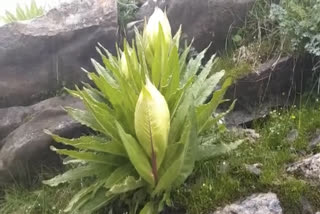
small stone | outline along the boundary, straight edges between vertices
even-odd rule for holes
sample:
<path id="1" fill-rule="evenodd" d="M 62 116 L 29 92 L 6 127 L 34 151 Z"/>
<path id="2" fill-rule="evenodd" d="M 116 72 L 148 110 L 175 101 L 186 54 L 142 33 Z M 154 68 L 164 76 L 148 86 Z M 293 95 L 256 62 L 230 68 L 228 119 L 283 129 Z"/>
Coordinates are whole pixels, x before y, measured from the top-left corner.
<path id="1" fill-rule="evenodd" d="M 227 206 L 214 212 L 213 214 L 281 214 L 283 213 L 282 209 L 280 205 L 280 202 L 275 193 L 262 193 L 260 194 L 255 194 L 242 201 L 239 201 L 233 204 Z"/>
<path id="2" fill-rule="evenodd" d="M 304 176 L 306 178 L 314 180 L 318 182 L 320 181 L 320 153 L 317 154 L 312 156 L 304 159 L 288 166 L 287 171 L 287 172 L 296 174 Z"/>
<path id="3" fill-rule="evenodd" d="M 291 130 L 288 134 L 286 138 L 289 143 L 293 143 L 296 139 L 297 141 L 297 139 L 299 135 L 299 133 L 297 129 L 292 129 L 294 130 Z"/>
<path id="4" fill-rule="evenodd" d="M 312 206 L 310 202 L 306 197 L 302 196 L 300 200 L 300 202 L 302 206 L 302 214 L 312 214 L 314 213 L 313 210 Z"/>
<path id="5" fill-rule="evenodd" d="M 239 138 L 245 138 L 250 141 L 249 142 L 253 143 L 257 141 L 260 137 L 259 133 L 258 133 L 253 129 L 246 129 L 233 127 L 231 130 L 232 134 L 233 132 L 235 136 Z"/>
<path id="6" fill-rule="evenodd" d="M 309 148 L 312 149 L 316 148 L 320 143 L 320 129 L 317 129 L 314 136 L 313 137 L 309 143 Z"/>
<path id="7" fill-rule="evenodd" d="M 245 166 L 246 170 L 252 174 L 257 175 L 257 176 L 261 175 L 262 171 L 261 170 L 262 164 L 260 163 L 255 163 L 257 164 L 248 165 L 246 164 Z"/>

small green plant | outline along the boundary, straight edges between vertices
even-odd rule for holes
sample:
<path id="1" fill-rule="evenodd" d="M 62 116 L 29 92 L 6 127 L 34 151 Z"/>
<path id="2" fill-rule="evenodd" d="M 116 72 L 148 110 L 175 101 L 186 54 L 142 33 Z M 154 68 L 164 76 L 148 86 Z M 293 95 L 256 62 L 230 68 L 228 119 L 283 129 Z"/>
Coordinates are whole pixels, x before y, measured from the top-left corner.
<path id="1" fill-rule="evenodd" d="M 93 88 L 86 84 L 82 89 L 68 90 L 70 94 L 81 99 L 85 105 L 86 110 L 67 108 L 68 113 L 79 122 L 93 129 L 98 134 L 91 136 L 85 136 L 75 139 L 62 138 L 47 131 L 57 142 L 74 147 L 74 150 L 52 148 L 55 152 L 69 157 L 65 164 L 72 164 L 74 168 L 43 183 L 54 187 L 62 183 L 80 180 L 86 185 L 73 197 L 65 211 L 73 213 L 91 213 L 98 209 L 112 204 L 116 199 L 120 199 L 128 207 L 121 206 L 130 213 L 159 213 L 166 205 L 170 206 L 170 192 L 184 183 L 193 170 L 196 161 L 208 159 L 236 148 L 241 142 L 229 144 L 213 144 L 211 138 L 213 129 L 219 126 L 219 121 L 227 112 L 213 115 L 219 104 L 224 101 L 223 97 L 231 82 L 231 78 L 226 78 L 221 86 L 217 87 L 224 74 L 224 70 L 211 74 L 214 63 L 214 55 L 203 68 L 201 62 L 205 55 L 206 49 L 187 63 L 186 60 L 191 46 L 186 47 L 182 54 L 178 54 L 181 30 L 172 38 L 170 25 L 166 16 L 160 9 L 156 8 L 154 13 L 150 18 L 142 35 L 136 30 L 136 38 L 131 47 L 125 40 L 123 50 L 118 49 L 118 57 L 114 56 L 101 46 L 98 50 L 104 63 L 104 67 L 94 60 L 92 60 L 97 73 L 88 73 L 88 77 L 94 82 L 98 89 Z M 212 98 L 208 102 L 204 103 L 213 92 Z"/>
<path id="2" fill-rule="evenodd" d="M 17 4 L 16 9 L 16 14 L 14 14 L 8 11 L 5 12 L 5 16 L 1 17 L 0 18 L 2 20 L 6 23 L 9 23 L 19 21 L 27 20 L 40 16 L 44 14 L 44 8 L 41 7 L 36 4 L 35 0 L 32 0 L 29 6 L 27 4 L 24 8 Z"/>
<path id="3" fill-rule="evenodd" d="M 276 22 L 283 39 L 289 41 L 291 45 L 291 49 L 296 52 L 301 53 L 307 52 L 315 56 L 320 56 L 320 20 L 319 16 L 320 8 L 320 0 L 282 0 L 279 5 L 272 3 L 270 16 L 272 20 Z"/>
<path id="4" fill-rule="evenodd" d="M 138 4 L 137 0 L 117 0 L 119 19 L 118 17 L 119 26 L 125 29 L 127 24 L 134 19 L 134 16 L 138 8 Z"/>

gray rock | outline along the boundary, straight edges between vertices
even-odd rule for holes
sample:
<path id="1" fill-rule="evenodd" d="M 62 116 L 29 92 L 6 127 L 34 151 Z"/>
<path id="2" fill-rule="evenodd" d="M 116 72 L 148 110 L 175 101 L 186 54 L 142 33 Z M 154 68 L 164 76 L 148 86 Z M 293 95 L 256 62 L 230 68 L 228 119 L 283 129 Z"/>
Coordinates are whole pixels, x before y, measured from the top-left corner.
<path id="1" fill-rule="evenodd" d="M 7 110 L 8 114 L 17 113 L 20 117 L 15 118 L 10 127 L 17 126 L 7 137 L 2 140 L 2 147 L 0 151 L 0 183 L 9 182 L 11 178 L 16 179 L 24 173 L 29 170 L 31 171 L 26 173 L 32 173 L 33 170 L 44 164 L 47 166 L 58 164 L 58 156 L 48 148 L 53 144 L 53 139 L 42 131 L 47 129 L 54 133 L 68 137 L 78 137 L 85 129 L 83 126 L 73 120 L 65 111 L 61 106 L 68 106 L 76 108 L 83 108 L 82 102 L 78 99 L 67 96 L 65 97 L 55 97 L 30 107 L 20 107 L 20 111 L 14 107 Z"/>
<path id="2" fill-rule="evenodd" d="M 313 149 L 320 145 L 320 129 L 317 129 L 313 137 L 309 143 L 309 148 L 312 149 Z"/>
<path id="3" fill-rule="evenodd" d="M 262 164 L 260 163 L 255 163 L 257 164 L 245 165 L 245 169 L 252 174 L 257 175 L 257 176 L 261 175 L 262 171 L 261 170 Z"/>
<path id="4" fill-rule="evenodd" d="M 315 155 L 314 155 L 292 164 L 287 168 L 287 172 L 292 173 L 305 177 L 305 178 L 313 180 L 317 182 L 320 182 L 320 153 Z"/>
<path id="5" fill-rule="evenodd" d="M 299 133 L 297 129 L 294 129 L 292 130 L 288 133 L 286 138 L 289 143 L 293 143 L 296 139 L 297 141 L 297 139 L 299 135 Z"/>
<path id="6" fill-rule="evenodd" d="M 183 37 L 189 41 L 191 41 L 194 37 L 194 47 L 199 51 L 204 49 L 212 42 L 213 44 L 208 52 L 211 53 L 224 49 L 226 42 L 232 31 L 243 24 L 246 17 L 255 0 L 196 0 L 148 0 L 139 10 L 135 19 L 140 20 L 151 15 L 155 6 L 162 8 L 166 8 L 173 32 L 176 32 L 182 24 Z M 140 26 L 144 25 L 140 22 Z"/>
<path id="7" fill-rule="evenodd" d="M 280 202 L 275 193 L 267 193 L 265 194 L 255 194 L 242 201 L 240 201 L 230 205 L 228 205 L 222 209 L 219 210 L 214 212 L 213 214 L 281 214 L 283 213 L 282 209 L 280 205 Z"/>
<path id="8" fill-rule="evenodd" d="M 7 136 L 10 132 L 17 128 L 20 124 L 22 124 L 27 117 L 31 112 L 31 109 L 28 107 L 9 107 L 11 108 L 0 109 L 0 148 L 2 147 L 1 140 L 2 139 Z"/>
<path id="9" fill-rule="evenodd" d="M 117 9 L 115 0 L 75 0 L 68 4 L 63 4 L 56 9 L 52 9 L 45 15 L 27 22 L 18 22 L 0 26 L 0 108 L 21 105 L 29 105 L 44 99 L 55 92 L 63 86 L 72 86 L 87 78 L 81 67 L 92 70 L 90 58 L 99 58 L 94 46 L 99 42 L 112 52 L 115 50 L 115 43 L 117 39 Z"/>
<path id="10" fill-rule="evenodd" d="M 302 214 L 314 214 L 313 208 L 310 202 L 306 197 L 302 196 L 300 200 L 300 202 L 302 206 Z"/>
<path id="11" fill-rule="evenodd" d="M 233 112 L 226 116 L 226 123 L 230 126 L 246 125 L 253 121 L 264 117 L 269 114 L 270 110 L 284 106 L 288 106 L 294 103 L 294 100 L 297 93 L 303 93 L 304 88 L 299 85 L 304 84 L 301 80 L 301 76 L 304 75 L 304 79 L 312 74 L 311 62 L 306 58 L 300 59 L 295 62 L 292 57 L 282 57 L 284 58 L 270 60 L 263 64 L 253 71 L 249 73 L 244 77 L 235 81 L 235 82 L 228 90 L 225 97 L 231 100 L 237 99 L 236 105 Z"/>
<path id="12" fill-rule="evenodd" d="M 230 130 L 234 136 L 240 139 L 247 139 L 250 143 L 254 143 L 260 138 L 260 134 L 258 133 L 253 129 L 249 129 L 234 127 L 233 126 Z"/>

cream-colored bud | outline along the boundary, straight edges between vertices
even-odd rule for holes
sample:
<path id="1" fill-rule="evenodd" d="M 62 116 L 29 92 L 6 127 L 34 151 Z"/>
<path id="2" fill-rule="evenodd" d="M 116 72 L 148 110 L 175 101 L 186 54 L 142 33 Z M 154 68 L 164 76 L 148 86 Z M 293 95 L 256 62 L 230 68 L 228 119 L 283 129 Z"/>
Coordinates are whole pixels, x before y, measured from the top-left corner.
<path id="1" fill-rule="evenodd" d="M 135 131 L 139 142 L 146 152 L 150 159 L 152 161 L 156 160 L 157 169 L 159 168 L 164 158 L 168 142 L 168 137 L 170 126 L 170 114 L 168 106 L 166 101 L 164 97 L 150 81 L 148 78 L 146 84 L 142 89 L 137 102 L 135 112 Z"/>
<path id="2" fill-rule="evenodd" d="M 159 33 L 160 29 L 159 28 L 159 24 L 161 25 L 164 35 L 165 40 L 168 45 L 172 39 L 171 30 L 170 24 L 168 19 L 166 15 L 160 8 L 156 7 L 153 14 L 151 16 L 148 21 L 145 31 L 147 37 L 148 43 L 150 43 L 152 47 L 153 45 L 157 40 Z"/>

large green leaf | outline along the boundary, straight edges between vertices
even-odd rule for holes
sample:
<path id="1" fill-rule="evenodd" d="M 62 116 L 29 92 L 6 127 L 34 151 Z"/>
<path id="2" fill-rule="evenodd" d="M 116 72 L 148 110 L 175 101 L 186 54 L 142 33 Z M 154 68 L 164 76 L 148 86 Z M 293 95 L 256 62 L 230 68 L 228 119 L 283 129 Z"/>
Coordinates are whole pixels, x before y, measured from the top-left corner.
<path id="1" fill-rule="evenodd" d="M 89 197 L 89 200 L 86 200 L 84 204 L 83 202 L 77 209 L 73 210 L 72 214 L 90 214 L 95 212 L 96 211 L 112 202 L 117 196 L 115 195 L 107 195 L 106 197 L 106 190 L 102 188 L 96 191 L 98 192 L 93 195 L 95 196 L 86 196 Z"/>
<path id="2" fill-rule="evenodd" d="M 220 155 L 230 152 L 235 149 L 244 142 L 242 141 L 244 140 L 239 140 L 233 143 L 227 144 L 222 143 L 218 144 L 206 145 L 200 145 L 199 148 L 199 152 L 197 156 L 197 160 L 200 161 L 200 160 L 202 161 L 207 160 Z"/>
<path id="3" fill-rule="evenodd" d="M 204 68 L 202 69 L 200 73 L 197 77 L 195 81 L 192 86 L 192 90 L 191 88 L 194 97 L 197 98 L 200 96 L 201 96 L 200 100 L 201 99 L 203 99 L 202 97 L 199 93 L 204 86 L 205 86 L 204 84 L 207 79 L 207 78 L 211 71 L 214 63 L 215 56 L 214 54 L 206 64 Z"/>
<path id="4" fill-rule="evenodd" d="M 107 69 L 98 63 L 96 60 L 92 59 L 91 60 L 91 61 L 96 71 L 104 80 L 109 86 L 113 88 L 117 88 L 118 86 L 118 84 L 114 78 L 113 74 Z"/>
<path id="5" fill-rule="evenodd" d="M 150 163 L 150 161 L 147 156 L 143 149 L 139 144 L 134 137 L 126 133 L 125 132 L 119 123 L 115 123 L 119 131 L 119 134 L 127 152 L 130 160 L 133 165 L 141 177 L 146 181 L 153 186 L 155 185 L 155 181 L 152 173 L 152 169 Z"/>
<path id="6" fill-rule="evenodd" d="M 87 177 L 95 176 L 98 172 L 102 170 L 107 171 L 111 171 L 112 167 L 109 167 L 103 164 L 86 164 L 88 165 L 81 166 L 71 169 L 62 174 L 55 177 L 49 180 L 43 181 L 43 183 L 48 185 L 51 186 L 57 186 L 60 184 L 68 182 L 82 178 Z"/>
<path id="7" fill-rule="evenodd" d="M 101 127 L 104 134 L 111 137 L 115 139 L 119 139 L 117 131 L 114 125 L 115 118 L 114 117 L 114 113 L 112 109 L 106 104 L 101 102 L 96 101 L 88 92 L 86 89 L 85 89 L 81 91 L 78 89 L 79 93 L 80 92 L 84 102 L 86 106 L 90 111 L 99 125 Z"/>
<path id="8" fill-rule="evenodd" d="M 101 180 L 102 181 L 95 182 L 91 185 L 87 187 L 83 188 L 77 193 L 76 193 L 70 201 L 68 205 L 65 209 L 64 212 L 68 212 L 73 211 L 73 213 L 77 212 L 80 207 L 92 198 L 94 192 L 98 191 L 103 185 L 103 181 Z"/>
<path id="9" fill-rule="evenodd" d="M 90 112 L 83 110 L 73 108 L 69 107 L 66 107 L 65 109 L 71 117 L 83 125 L 84 125 L 96 131 L 103 133 L 103 129 L 100 124 L 97 123 L 97 122 Z"/>
<path id="10" fill-rule="evenodd" d="M 233 110 L 236 103 L 236 100 L 234 100 L 227 110 L 224 112 L 223 112 L 211 117 L 206 123 L 205 126 L 203 126 L 200 132 L 203 133 L 209 130 L 219 123 L 220 119 L 221 120 L 228 114 Z"/>
<path id="11" fill-rule="evenodd" d="M 169 97 L 176 92 L 180 85 L 180 72 L 179 55 L 178 50 L 176 46 L 174 46 L 171 51 L 169 58 L 168 65 L 166 69 L 166 70 L 170 71 L 168 73 L 168 77 L 165 76 L 164 79 L 168 79 L 162 84 L 165 85 L 169 84 L 166 90 L 166 95 L 167 99 Z"/>
<path id="12" fill-rule="evenodd" d="M 187 66 L 186 71 L 183 76 L 181 83 L 184 84 L 192 77 L 197 74 L 201 66 L 201 63 L 209 47 L 207 48 L 197 55 L 197 57 L 193 59 L 190 59 Z"/>
<path id="13" fill-rule="evenodd" d="M 123 166 L 123 165 L 119 167 L 113 172 L 112 173 L 106 181 L 104 185 L 104 187 L 108 189 L 121 182 L 127 177 L 132 175 L 134 172 L 134 168 L 131 163 L 130 163 Z"/>
<path id="14" fill-rule="evenodd" d="M 177 177 L 174 182 L 174 186 L 179 186 L 184 183 L 188 176 L 192 173 L 196 159 L 197 154 L 199 153 L 198 148 L 197 129 L 193 113 L 191 112 L 190 120 L 186 125 L 190 126 L 190 131 L 188 130 L 185 131 L 185 135 L 187 135 L 185 138 L 183 134 L 180 142 L 185 144 L 183 152 L 183 156 L 182 165 L 181 169 Z"/>
<path id="15" fill-rule="evenodd" d="M 181 135 L 183 129 L 180 127 L 184 127 L 185 126 L 185 122 L 188 114 L 191 109 L 193 102 L 193 95 L 191 91 L 187 91 L 183 96 L 183 100 L 177 108 L 175 115 L 172 119 L 169 135 L 169 145 L 178 141 Z"/>
<path id="16" fill-rule="evenodd" d="M 152 202 L 148 202 L 143 208 L 140 212 L 140 214 L 155 214 L 157 213 L 156 209 L 157 210 L 154 203 Z"/>
<path id="17" fill-rule="evenodd" d="M 196 100 L 195 103 L 196 106 L 203 104 L 213 92 L 215 88 L 220 81 L 224 75 L 225 73 L 224 71 L 220 71 L 220 72 L 215 73 L 210 77 L 203 82 L 200 89 Z"/>
<path id="18" fill-rule="evenodd" d="M 123 164 L 127 162 L 127 159 L 122 157 L 109 154 L 100 153 L 88 152 L 71 150 L 63 149 L 57 149 L 53 147 L 51 147 L 51 149 L 59 154 L 64 155 L 66 155 L 72 158 L 73 158 L 89 162 L 96 163 L 104 164 L 112 166 L 118 166 Z"/>
<path id="19" fill-rule="evenodd" d="M 129 176 L 122 182 L 112 186 L 109 191 L 112 194 L 119 194 L 129 192 L 137 189 L 142 187 L 146 185 L 145 180 L 144 182 L 141 178 L 137 179 L 136 180 L 133 176 Z"/>
<path id="20" fill-rule="evenodd" d="M 195 160 L 195 156 L 197 153 L 196 147 L 197 143 L 193 137 L 196 132 L 195 127 L 189 119 L 185 126 L 180 141 L 178 142 L 179 146 L 176 152 L 176 157 L 168 156 L 168 158 L 172 158 L 171 160 L 167 159 L 166 161 L 170 161 L 173 163 L 166 169 L 164 169 L 164 173 L 162 174 L 156 187 L 153 194 L 158 194 L 162 191 L 168 190 L 173 187 L 173 183 L 180 185 L 182 181 L 184 181 L 186 177 L 188 177 L 192 171 L 194 167 Z"/>
<path id="21" fill-rule="evenodd" d="M 221 102 L 223 99 L 223 97 L 228 88 L 231 84 L 233 79 L 229 78 L 227 79 L 226 79 L 222 86 L 220 90 L 215 91 L 212 98 L 209 103 L 202 105 L 198 106 L 196 109 L 197 118 L 197 122 L 199 129 L 199 133 L 201 133 L 204 129 L 205 128 L 207 123 L 212 116 L 213 112 L 215 112 L 218 106 Z"/>
<path id="22" fill-rule="evenodd" d="M 111 153 L 110 154 L 122 156 L 127 157 L 127 155 L 126 151 L 124 147 L 121 143 L 114 140 L 112 141 L 108 140 L 105 138 L 100 137 L 96 136 L 83 136 L 79 138 L 73 139 L 64 138 L 53 134 L 48 131 L 44 131 L 48 134 L 51 135 L 56 142 L 62 143 L 66 145 L 70 145 L 76 148 L 80 149 L 89 150 L 97 152 Z"/>

